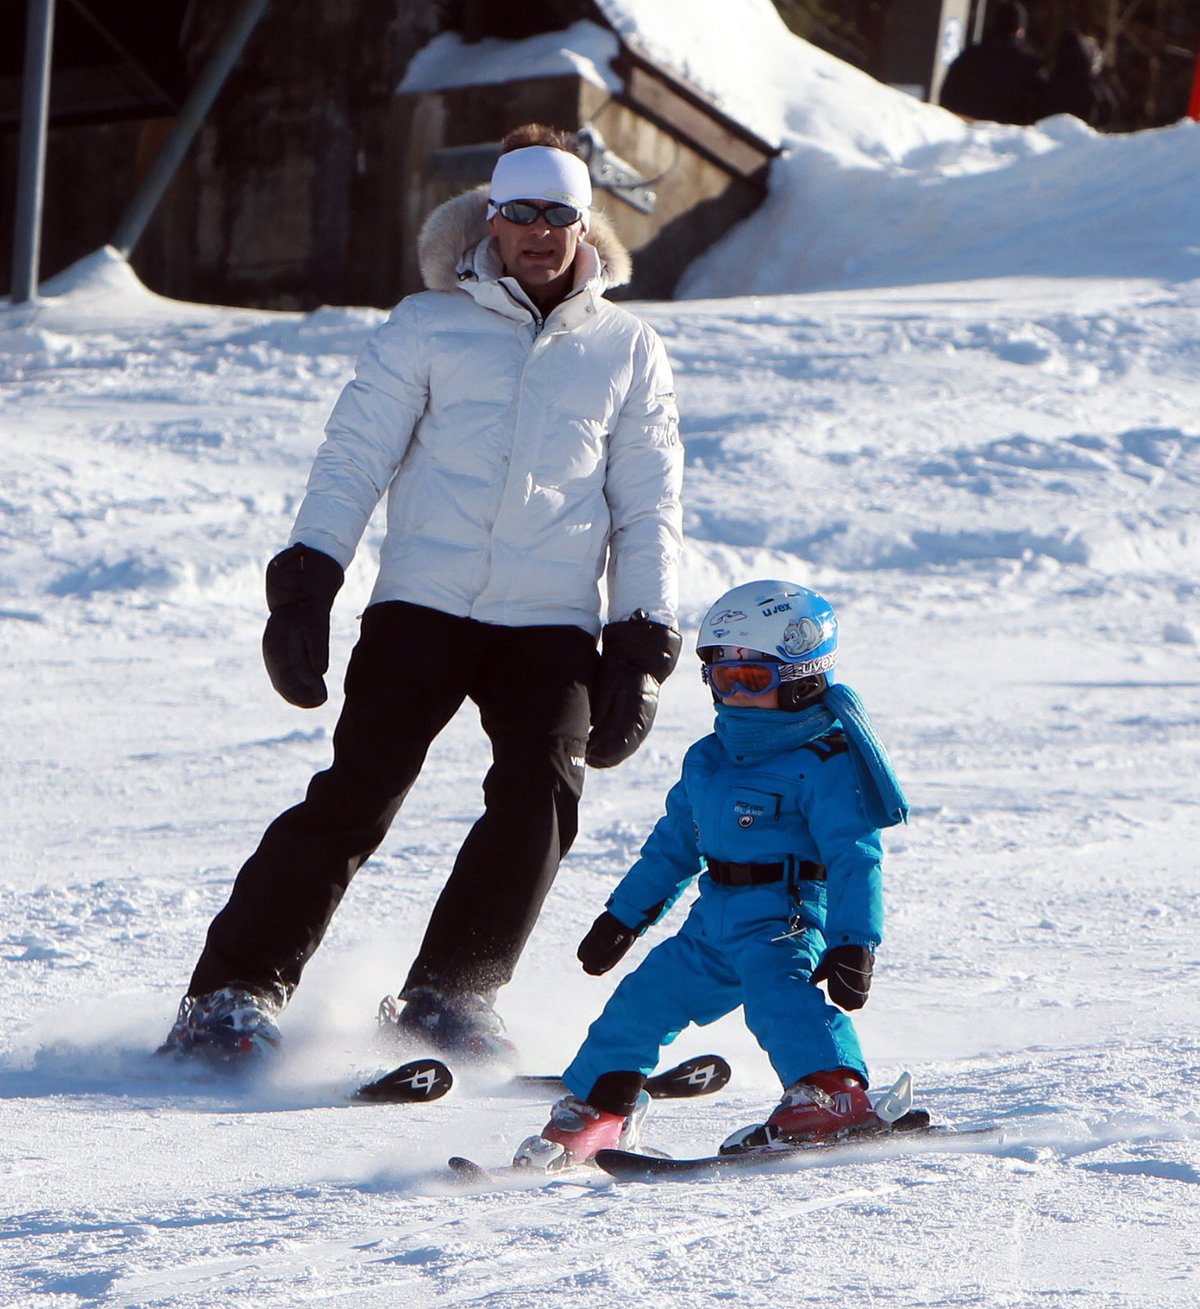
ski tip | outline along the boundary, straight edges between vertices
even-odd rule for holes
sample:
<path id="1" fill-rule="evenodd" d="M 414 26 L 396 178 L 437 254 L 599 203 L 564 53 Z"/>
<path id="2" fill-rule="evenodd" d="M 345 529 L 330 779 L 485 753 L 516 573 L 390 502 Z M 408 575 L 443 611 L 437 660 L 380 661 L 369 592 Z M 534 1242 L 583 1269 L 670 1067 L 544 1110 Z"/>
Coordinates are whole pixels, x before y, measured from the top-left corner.
<path id="1" fill-rule="evenodd" d="M 689 1058 L 678 1065 L 648 1078 L 644 1087 L 652 1099 L 672 1099 L 689 1098 L 715 1093 L 727 1086 L 733 1074 L 729 1062 L 719 1055 L 707 1054 Z M 562 1086 L 561 1074 L 517 1074 L 515 1080 L 519 1086 L 541 1086 L 558 1088 Z"/>
<path id="2" fill-rule="evenodd" d="M 449 1068 L 438 1059 L 426 1058 L 408 1061 L 377 1079 L 360 1087 L 351 1098 L 355 1103 L 420 1103 L 434 1101 L 446 1095 L 455 1083 Z"/>
<path id="3" fill-rule="evenodd" d="M 456 1180 L 463 1181 L 483 1181 L 492 1180 L 492 1172 L 469 1158 L 458 1156 L 453 1156 L 448 1159 L 448 1168 Z"/>
<path id="4" fill-rule="evenodd" d="M 653 1099 L 687 1098 L 714 1093 L 724 1088 L 730 1081 L 732 1073 L 729 1063 L 720 1055 L 709 1054 L 693 1057 L 670 1069 L 647 1080 L 646 1089 Z"/>

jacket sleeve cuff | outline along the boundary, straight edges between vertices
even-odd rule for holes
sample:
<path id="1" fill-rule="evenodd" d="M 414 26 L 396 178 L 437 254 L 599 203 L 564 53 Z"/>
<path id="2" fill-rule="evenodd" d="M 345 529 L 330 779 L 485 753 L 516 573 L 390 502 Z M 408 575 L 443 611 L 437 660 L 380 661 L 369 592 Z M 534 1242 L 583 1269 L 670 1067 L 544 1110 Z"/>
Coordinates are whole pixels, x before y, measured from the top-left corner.
<path id="1" fill-rule="evenodd" d="M 859 930 L 841 930 L 827 925 L 824 934 L 827 948 L 844 945 L 863 946 L 868 948 L 874 953 L 878 948 L 881 942 L 881 936 L 877 934 Z"/>
<path id="2" fill-rule="evenodd" d="M 623 901 L 614 896 L 606 903 L 606 909 L 624 926 L 640 935 L 650 924 L 654 919 L 647 910 L 634 905 L 627 901 Z"/>
<path id="3" fill-rule="evenodd" d="M 295 530 L 289 541 L 289 546 L 301 544 L 325 554 L 336 561 L 344 571 L 348 569 L 354 557 L 354 549 L 347 551 L 345 545 L 329 534 L 309 528 Z"/>
<path id="4" fill-rule="evenodd" d="M 636 613 L 643 613 L 653 622 L 677 631 L 679 626 L 676 614 L 665 608 L 649 608 L 643 605 L 635 607 L 627 612 L 620 612 L 610 609 L 606 621 L 610 623 L 625 621 L 632 618 Z"/>

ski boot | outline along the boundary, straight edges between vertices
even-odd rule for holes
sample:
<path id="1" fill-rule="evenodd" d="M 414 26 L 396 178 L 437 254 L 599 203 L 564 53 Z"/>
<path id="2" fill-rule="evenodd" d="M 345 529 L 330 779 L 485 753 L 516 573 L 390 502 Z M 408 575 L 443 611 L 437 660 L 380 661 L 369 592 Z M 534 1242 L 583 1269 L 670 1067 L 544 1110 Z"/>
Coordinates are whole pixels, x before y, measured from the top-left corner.
<path id="1" fill-rule="evenodd" d="M 504 1024 L 488 997 L 472 992 L 446 993 L 431 987 L 419 986 L 407 989 L 399 999 L 388 994 L 380 1003 L 377 1016 L 379 1034 L 386 1042 L 405 1044 L 430 1045 L 443 1054 L 515 1065 L 519 1056 L 515 1046 L 506 1036 Z"/>
<path id="2" fill-rule="evenodd" d="M 627 1115 L 602 1110 L 574 1096 L 564 1097 L 553 1106 L 548 1122 L 539 1135 L 527 1138 L 518 1148 L 512 1166 L 547 1172 L 558 1171 L 586 1164 L 602 1149 L 635 1149 L 642 1123 L 650 1103 L 650 1095 L 644 1089 L 639 1092 L 633 1110 Z"/>
<path id="3" fill-rule="evenodd" d="M 813 1073 L 789 1086 L 782 1099 L 765 1123 L 744 1128 L 732 1134 L 720 1147 L 721 1154 L 735 1153 L 745 1150 L 786 1149 L 802 1143 L 855 1132 L 880 1122 L 864 1087 L 857 1077 L 843 1069 Z"/>
<path id="4" fill-rule="evenodd" d="M 235 988 L 225 988 L 200 996 L 184 996 L 174 1024 L 157 1053 L 161 1055 L 173 1054 L 179 1057 L 199 1055 L 219 1063 L 234 1064 L 247 1059 L 257 1059 L 279 1048 L 283 1039 L 275 1022 L 279 1007 L 261 994 Z"/>

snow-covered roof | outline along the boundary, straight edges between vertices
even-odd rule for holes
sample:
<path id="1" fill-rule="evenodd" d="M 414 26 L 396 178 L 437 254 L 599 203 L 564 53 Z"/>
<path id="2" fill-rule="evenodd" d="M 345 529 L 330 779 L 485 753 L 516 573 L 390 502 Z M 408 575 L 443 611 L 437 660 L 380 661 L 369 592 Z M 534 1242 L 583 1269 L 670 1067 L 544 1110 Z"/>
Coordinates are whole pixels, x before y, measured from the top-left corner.
<path id="1" fill-rule="evenodd" d="M 622 90 L 622 81 L 610 68 L 620 49 L 614 33 L 588 21 L 579 21 L 564 31 L 547 32 L 519 41 L 491 38 L 469 43 L 454 31 L 439 34 L 412 59 L 398 88 L 399 93 L 416 93 L 465 86 L 499 84 L 517 80 L 573 74 L 614 92 Z"/>
<path id="2" fill-rule="evenodd" d="M 596 7 L 609 26 L 583 20 L 562 31 L 547 32 L 518 41 L 492 38 L 469 42 L 451 31 L 437 36 L 413 58 L 397 90 L 406 94 L 474 85 L 484 85 L 571 73 L 616 93 L 624 89 L 623 79 L 612 69 L 623 45 L 708 98 L 724 115 L 772 146 L 778 145 L 781 116 L 771 97 L 762 95 L 762 49 L 790 35 L 768 0 L 600 0 Z"/>

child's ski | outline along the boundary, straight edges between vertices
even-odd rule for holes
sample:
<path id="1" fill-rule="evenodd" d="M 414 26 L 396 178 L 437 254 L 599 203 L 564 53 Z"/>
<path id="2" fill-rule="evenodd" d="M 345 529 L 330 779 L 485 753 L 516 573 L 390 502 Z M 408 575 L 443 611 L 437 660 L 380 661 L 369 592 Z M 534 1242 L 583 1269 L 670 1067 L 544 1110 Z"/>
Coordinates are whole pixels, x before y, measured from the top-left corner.
<path id="1" fill-rule="evenodd" d="M 589 1178 L 605 1182 L 604 1174 L 589 1163 L 576 1164 L 564 1163 L 559 1167 L 545 1170 L 521 1164 L 512 1163 L 489 1167 L 463 1156 L 451 1156 L 447 1162 L 451 1180 L 462 1186 L 535 1188 L 540 1185 L 562 1181 L 585 1181 Z"/>
<path id="2" fill-rule="evenodd" d="M 516 1185 L 532 1187 L 559 1181 L 605 1181 L 604 1175 L 592 1159 L 574 1164 L 561 1156 L 556 1165 L 545 1169 L 526 1163 L 514 1163 L 489 1167 L 463 1156 L 452 1156 L 446 1161 L 451 1177 L 455 1182 L 469 1186 L 495 1186 Z M 652 1157 L 652 1151 L 647 1148 L 645 1154 L 637 1157 Z"/>
<path id="3" fill-rule="evenodd" d="M 784 1146 L 760 1147 L 689 1159 L 669 1158 L 613 1149 L 599 1150 L 594 1161 L 599 1168 L 617 1179 L 632 1181 L 681 1181 L 714 1176 L 726 1171 L 747 1170 L 769 1171 L 774 1168 L 785 1168 L 801 1157 L 813 1155 L 830 1156 L 829 1163 L 837 1162 L 838 1156 L 852 1158 L 863 1148 L 894 1136 L 921 1138 L 937 1136 L 949 1139 L 971 1135 L 999 1135 L 1001 1129 L 993 1127 L 959 1129 L 950 1125 L 930 1123 L 928 1111 L 917 1109 L 906 1113 L 894 1122 L 863 1128 L 843 1135 Z"/>

